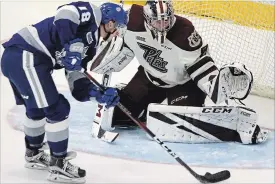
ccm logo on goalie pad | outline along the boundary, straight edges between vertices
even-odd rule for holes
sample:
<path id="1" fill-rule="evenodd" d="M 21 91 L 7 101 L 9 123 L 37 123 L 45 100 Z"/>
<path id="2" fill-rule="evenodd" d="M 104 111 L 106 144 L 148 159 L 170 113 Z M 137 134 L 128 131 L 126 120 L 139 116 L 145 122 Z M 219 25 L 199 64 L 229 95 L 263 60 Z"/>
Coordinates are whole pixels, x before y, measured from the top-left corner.
<path id="1" fill-rule="evenodd" d="M 251 117 L 249 116 L 252 114 L 242 111 L 239 113 L 247 117 Z"/>
<path id="2" fill-rule="evenodd" d="M 208 108 L 203 108 L 202 111 L 202 113 L 231 113 L 232 112 L 232 108 L 218 107 L 210 108 L 212 107 L 206 107 Z"/>

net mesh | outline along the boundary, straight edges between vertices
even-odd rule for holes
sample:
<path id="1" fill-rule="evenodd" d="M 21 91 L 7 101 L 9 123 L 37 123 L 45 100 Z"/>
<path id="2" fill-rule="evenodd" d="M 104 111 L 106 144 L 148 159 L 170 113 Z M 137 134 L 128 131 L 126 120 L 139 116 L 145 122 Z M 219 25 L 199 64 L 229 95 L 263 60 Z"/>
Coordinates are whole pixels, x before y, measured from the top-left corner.
<path id="1" fill-rule="evenodd" d="M 216 63 L 220 65 L 236 62 L 240 62 L 244 64 L 252 71 L 254 78 L 254 83 L 252 93 L 265 97 L 274 98 L 274 42 L 275 38 L 274 33 L 274 2 L 260 2 L 212 1 L 176 1 L 173 2 L 176 13 L 192 21 L 198 32 L 209 45 L 211 55 Z"/>

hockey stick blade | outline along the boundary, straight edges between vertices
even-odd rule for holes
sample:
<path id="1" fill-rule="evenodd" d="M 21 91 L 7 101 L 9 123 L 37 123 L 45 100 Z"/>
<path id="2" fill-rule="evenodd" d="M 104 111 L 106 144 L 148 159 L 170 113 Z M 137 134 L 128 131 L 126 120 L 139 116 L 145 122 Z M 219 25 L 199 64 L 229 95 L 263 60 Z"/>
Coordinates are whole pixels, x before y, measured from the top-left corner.
<path id="1" fill-rule="evenodd" d="M 187 169 L 196 179 L 202 183 L 214 183 L 222 181 L 228 179 L 230 176 L 230 172 L 226 170 L 213 174 L 208 173 L 208 172 L 203 176 L 198 174 L 189 166 L 174 152 L 162 141 L 158 138 L 156 136 L 145 124 L 139 121 L 139 119 L 132 116 L 131 113 L 123 104 L 119 103 L 117 105 L 120 109 L 121 110 L 142 129 L 154 140 L 169 154 L 181 165 Z M 106 89 L 94 79 L 91 75 L 86 72 L 83 73 L 88 77 L 86 78 L 88 78 L 102 90 Z"/>
<path id="2" fill-rule="evenodd" d="M 222 171 L 212 174 L 208 172 L 203 176 L 202 175 L 198 175 L 197 178 L 201 183 L 215 183 L 226 180 L 226 179 L 230 178 L 231 175 L 229 171 L 227 170 L 223 170 L 225 171 Z"/>

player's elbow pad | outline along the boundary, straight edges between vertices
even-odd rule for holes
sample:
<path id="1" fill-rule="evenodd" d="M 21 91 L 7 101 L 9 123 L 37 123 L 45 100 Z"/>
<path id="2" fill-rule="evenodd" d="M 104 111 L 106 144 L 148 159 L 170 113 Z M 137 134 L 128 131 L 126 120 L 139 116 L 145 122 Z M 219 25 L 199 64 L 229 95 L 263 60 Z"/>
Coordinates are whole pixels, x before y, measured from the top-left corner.
<path id="1" fill-rule="evenodd" d="M 92 84 L 91 83 L 90 80 L 86 78 L 86 77 L 83 73 L 75 71 L 66 71 L 66 76 L 69 86 L 72 96 L 77 100 L 81 102 L 89 101 L 89 91 L 88 86 Z"/>

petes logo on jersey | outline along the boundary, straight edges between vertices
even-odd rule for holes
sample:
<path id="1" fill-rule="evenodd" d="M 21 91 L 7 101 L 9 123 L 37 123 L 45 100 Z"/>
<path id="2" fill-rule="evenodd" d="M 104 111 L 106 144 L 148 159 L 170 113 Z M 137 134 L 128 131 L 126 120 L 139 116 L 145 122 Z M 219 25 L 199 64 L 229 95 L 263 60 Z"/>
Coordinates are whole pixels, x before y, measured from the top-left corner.
<path id="1" fill-rule="evenodd" d="M 162 52 L 161 50 L 158 50 L 154 48 L 144 44 L 137 42 L 139 46 L 144 52 L 143 56 L 144 58 L 152 67 L 160 72 L 165 73 L 167 72 L 166 66 L 168 63 L 166 60 L 165 62 L 161 56 L 160 58 L 160 56 Z"/>
<path id="2" fill-rule="evenodd" d="M 190 47 L 191 46 L 192 47 L 196 47 L 200 45 L 202 41 L 202 40 L 200 36 L 196 31 L 195 29 L 194 31 L 188 38 Z"/>

